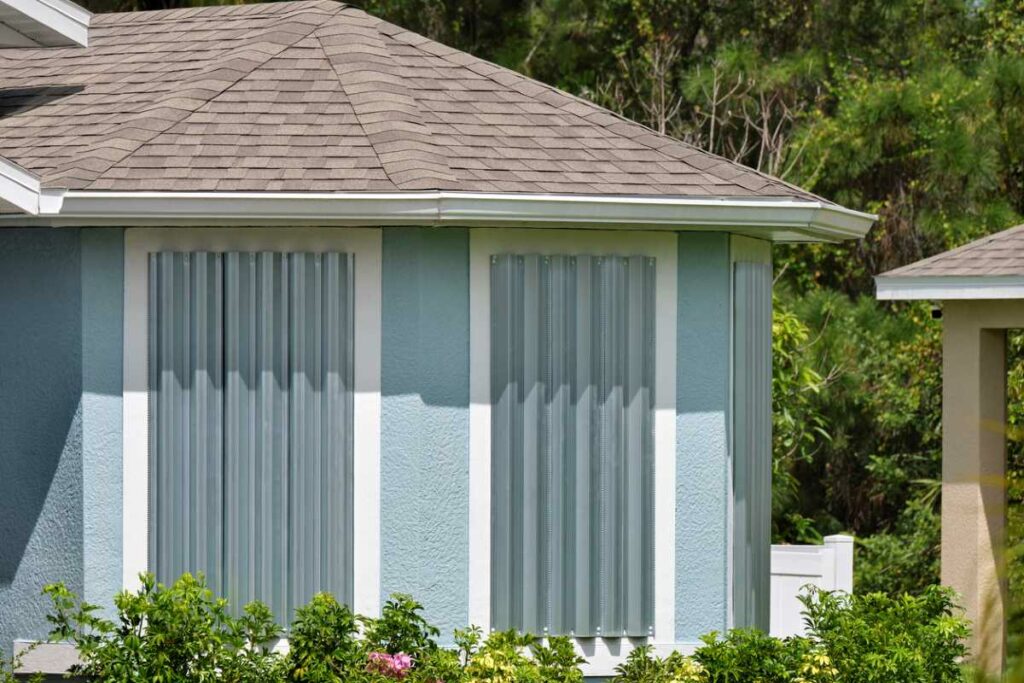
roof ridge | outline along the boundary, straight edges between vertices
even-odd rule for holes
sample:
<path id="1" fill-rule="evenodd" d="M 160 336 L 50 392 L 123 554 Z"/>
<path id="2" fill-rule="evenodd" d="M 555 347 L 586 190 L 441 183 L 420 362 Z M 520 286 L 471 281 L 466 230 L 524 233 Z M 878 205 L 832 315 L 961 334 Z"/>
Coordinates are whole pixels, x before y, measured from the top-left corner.
<path id="1" fill-rule="evenodd" d="M 388 178 L 401 190 L 454 188 L 456 179 L 443 154 L 439 152 L 430 130 L 422 121 L 422 112 L 402 74 L 395 68 L 394 61 L 379 29 L 381 20 L 353 7 L 345 7 L 334 18 L 346 17 L 346 21 L 331 21 L 314 33 L 353 108 L 356 117 Z M 391 106 L 387 108 L 380 107 L 384 102 Z"/>
<path id="2" fill-rule="evenodd" d="M 324 57 L 338 81 L 338 86 L 348 99 L 357 123 L 364 136 L 369 140 L 369 136 L 366 131 L 365 127 L 359 116 L 358 112 L 355 105 L 347 91 L 336 66 L 327 51 L 319 35 L 315 30 L 311 37 L 316 41 L 324 55 Z M 394 185 L 394 180 L 390 177 L 378 152 L 371 140 L 370 148 L 373 152 L 376 159 L 387 179 Z"/>
<path id="3" fill-rule="evenodd" d="M 282 44 L 269 53 L 265 53 L 247 69 L 234 73 L 228 82 L 196 104 L 186 99 L 190 106 L 168 107 L 168 103 L 183 97 L 183 91 L 172 90 L 163 97 L 153 102 L 145 109 L 125 118 L 118 127 L 118 133 L 133 130 L 124 123 L 157 119 L 164 125 L 144 130 L 142 140 L 135 136 L 109 138 L 104 136 L 94 142 L 73 160 L 57 168 L 46 180 L 50 182 L 73 178 L 84 182 L 86 186 L 94 182 L 115 167 L 125 162 L 147 144 L 205 106 L 285 50 L 313 34 L 322 24 L 317 22 L 307 31 Z M 237 46 L 230 50 L 198 73 L 193 75 L 183 82 L 185 86 L 199 84 L 225 69 L 234 61 L 245 61 L 243 55 L 250 55 L 256 46 L 263 45 L 266 40 Z M 122 154 L 115 159 L 107 159 L 90 169 L 81 165 L 80 160 L 89 157 L 88 150 L 100 147 L 108 147 L 111 139 L 125 140 L 130 149 L 117 148 Z M 256 38 L 267 31 L 265 26 L 252 31 Z M 338 3 L 335 15 L 343 9 L 344 5 Z M 73 172 L 83 173 L 88 177 L 74 176 Z M 281 34 L 281 27 L 276 27 L 275 35 Z"/>
<path id="4" fill-rule="evenodd" d="M 435 47 L 428 52 L 457 65 L 469 68 L 479 75 L 505 87 L 514 87 L 511 82 L 503 82 L 493 77 L 501 71 L 556 96 L 570 101 L 570 105 L 557 108 L 566 113 L 587 121 L 592 117 L 608 116 L 615 119 L 615 125 L 622 125 L 641 131 L 643 135 L 626 135 L 631 139 L 654 151 L 660 152 L 677 160 L 689 163 L 702 172 L 709 173 L 724 181 L 736 183 L 739 175 L 752 174 L 764 180 L 764 184 L 781 185 L 793 192 L 832 205 L 833 202 L 784 180 L 665 134 L 591 101 L 521 73 L 515 70 L 456 49 L 402 27 L 379 20 L 395 29 L 390 37 L 421 49 L 428 43 Z M 711 169 L 723 164 L 728 165 L 740 172 L 728 178 L 712 173 Z M 719 164 L 705 165 L 704 169 L 692 162 L 697 155 L 717 160 Z M 594 110 L 586 116 L 567 108 L 573 103 Z M 651 137 L 665 143 L 661 145 L 652 144 Z M 410 42 L 408 35 L 417 38 L 416 42 Z M 474 69 L 470 66 L 475 61 L 479 68 Z M 685 149 L 685 153 L 680 153 L 679 147 Z M 478 70 L 483 65 L 487 70 Z"/>

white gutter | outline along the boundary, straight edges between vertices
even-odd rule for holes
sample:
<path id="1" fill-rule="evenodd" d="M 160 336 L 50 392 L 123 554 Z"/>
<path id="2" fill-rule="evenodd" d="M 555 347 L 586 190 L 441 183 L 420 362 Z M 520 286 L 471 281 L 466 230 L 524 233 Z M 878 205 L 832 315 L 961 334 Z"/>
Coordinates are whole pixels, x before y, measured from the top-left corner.
<path id="1" fill-rule="evenodd" d="M 877 289 L 876 296 L 879 300 L 974 300 L 997 299 L 1024 299 L 1024 276 L 891 276 L 877 276 L 875 280 Z"/>
<path id="2" fill-rule="evenodd" d="M 88 33 L 92 15 L 89 11 L 69 0 L 0 0 L 0 10 L 6 10 L 0 14 L 11 16 L 12 11 L 17 19 L 11 22 L 12 29 L 45 47 L 77 46 L 88 47 Z"/>
<path id="3" fill-rule="evenodd" d="M 415 225 L 494 225 L 530 227 L 588 227 L 612 229 L 703 229 L 736 232 L 775 239 L 801 241 L 837 241 L 863 237 L 877 217 L 817 201 L 758 199 L 674 198 L 650 196 L 603 196 L 481 193 L 440 191 L 385 193 L 301 193 L 117 192 L 67 191 L 42 207 L 40 218 L 50 225 L 274 224 Z"/>

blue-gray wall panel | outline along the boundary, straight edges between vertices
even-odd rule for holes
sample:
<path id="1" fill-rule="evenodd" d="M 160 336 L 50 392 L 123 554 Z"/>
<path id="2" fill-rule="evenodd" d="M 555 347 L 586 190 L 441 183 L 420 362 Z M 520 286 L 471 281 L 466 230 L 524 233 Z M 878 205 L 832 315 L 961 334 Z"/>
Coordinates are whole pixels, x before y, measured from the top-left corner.
<path id="1" fill-rule="evenodd" d="M 82 466 L 84 581 L 84 598 L 91 603 L 103 606 L 108 614 L 113 611 L 113 597 L 122 587 L 122 400 L 124 231 L 120 228 L 95 228 L 81 232 L 82 342 Z"/>
<path id="2" fill-rule="evenodd" d="M 169 583 L 184 571 L 204 571 L 214 591 L 230 599 L 236 610 L 253 599 L 268 603 L 281 625 L 289 622 L 294 608 L 306 603 L 318 591 L 328 591 L 347 604 L 352 598 L 352 493 L 353 259 L 339 253 L 163 252 L 150 256 L 150 452 L 151 562 L 158 579 Z"/>
<path id="3" fill-rule="evenodd" d="M 492 502 L 492 626 L 538 633 L 645 636 L 653 626 L 653 431 L 655 262 L 640 256 L 550 256 L 503 254 L 493 258 L 491 269 Z"/>
<path id="4" fill-rule="evenodd" d="M 772 267 L 770 262 L 738 261 L 734 267 L 734 465 L 733 560 L 735 625 L 769 629 L 770 613 L 771 476 L 771 418 L 772 352 L 771 348 L 772 306 Z"/>
<path id="5" fill-rule="evenodd" d="M 695 642 L 701 634 L 725 628 L 728 622 L 728 560 L 729 438 L 728 421 L 730 394 L 730 268 L 729 237 L 725 234 L 683 233 L 679 234 L 677 394 L 676 637 L 680 642 Z"/>
<path id="6" fill-rule="evenodd" d="M 425 605 L 428 618 L 440 627 L 445 638 L 450 637 L 451 629 L 465 626 L 468 618 L 469 310 L 469 237 L 466 229 L 386 228 L 383 239 L 381 508 L 382 598 L 392 592 L 409 592 Z"/>
<path id="7" fill-rule="evenodd" d="M 60 580 L 80 594 L 83 588 L 82 519 L 82 437 L 80 400 L 82 388 L 82 342 L 80 244 L 77 229 L 0 229 L 0 521 L 0 641 L 0 650 L 9 655 L 13 639 L 40 637 L 49 631 L 44 617 L 49 603 L 39 595 L 42 584 Z"/>

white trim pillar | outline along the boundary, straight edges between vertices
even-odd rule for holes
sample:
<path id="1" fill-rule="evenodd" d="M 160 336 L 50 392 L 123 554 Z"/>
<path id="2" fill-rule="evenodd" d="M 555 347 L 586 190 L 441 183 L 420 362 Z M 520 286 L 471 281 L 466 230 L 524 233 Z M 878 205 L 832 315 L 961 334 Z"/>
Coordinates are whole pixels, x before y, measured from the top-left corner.
<path id="1" fill-rule="evenodd" d="M 993 673 L 1001 672 L 1005 660 L 1007 585 L 1003 564 L 1005 544 L 1006 508 L 1005 466 L 1006 456 L 1006 329 L 986 327 L 985 307 L 970 301 L 946 301 L 943 312 L 943 442 L 941 564 L 942 583 L 957 590 L 974 629 L 969 648 L 977 665 Z"/>

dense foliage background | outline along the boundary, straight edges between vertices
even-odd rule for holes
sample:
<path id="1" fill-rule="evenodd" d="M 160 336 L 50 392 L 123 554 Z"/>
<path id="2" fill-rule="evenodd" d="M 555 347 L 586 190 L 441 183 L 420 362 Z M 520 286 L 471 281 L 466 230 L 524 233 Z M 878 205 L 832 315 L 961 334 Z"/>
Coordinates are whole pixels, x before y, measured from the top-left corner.
<path id="1" fill-rule="evenodd" d="M 779 541 L 808 541 L 833 532 L 852 532 L 861 540 L 856 570 L 859 589 L 919 591 L 938 576 L 940 441 L 940 326 L 927 305 L 891 305 L 874 302 L 872 275 L 1021 222 L 1024 203 L 1024 0 L 355 0 L 370 11 L 409 28 L 593 100 L 657 129 L 783 178 L 850 207 L 877 213 L 881 219 L 864 242 L 842 245 L 776 248 L 775 393 L 775 535 Z M 1011 424 L 1024 424 L 1024 339 L 1011 340 Z M 85 0 L 96 11 L 147 9 L 198 3 L 193 0 Z M 1018 504 L 1024 499 L 1024 447 L 1011 440 L 1010 498 Z M 1024 514 L 1017 505 L 1010 516 L 1013 543 L 1024 539 Z M 1024 595 L 1024 572 L 1013 569 L 1012 591 Z"/>

